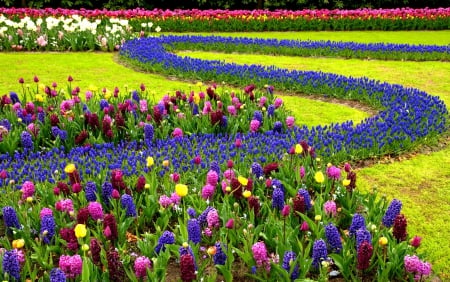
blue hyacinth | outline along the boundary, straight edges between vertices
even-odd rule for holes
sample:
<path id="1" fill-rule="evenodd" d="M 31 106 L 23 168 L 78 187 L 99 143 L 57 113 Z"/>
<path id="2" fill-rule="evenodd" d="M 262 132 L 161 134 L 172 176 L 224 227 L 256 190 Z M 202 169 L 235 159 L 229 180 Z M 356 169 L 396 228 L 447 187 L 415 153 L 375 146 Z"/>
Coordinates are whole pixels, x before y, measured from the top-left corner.
<path id="1" fill-rule="evenodd" d="M 89 202 L 93 202 L 97 200 L 97 195 L 96 197 L 97 190 L 96 185 L 94 182 L 90 181 L 88 181 L 85 186 L 85 196 L 87 201 Z"/>
<path id="2" fill-rule="evenodd" d="M 131 196 L 127 194 L 123 194 L 121 198 L 121 205 L 126 211 L 126 216 L 129 217 L 136 217 L 137 215 L 137 213 L 135 205 Z"/>
<path id="3" fill-rule="evenodd" d="M 191 241 L 195 244 L 197 244 L 201 242 L 201 230 L 200 225 L 197 219 L 193 218 L 191 219 L 189 219 L 187 225 L 188 236 L 188 240 Z"/>
<path id="4" fill-rule="evenodd" d="M 363 216 L 361 214 L 355 213 L 352 219 L 352 222 L 349 228 L 349 235 L 353 237 L 360 228 L 365 228 L 365 220 Z"/>
<path id="5" fill-rule="evenodd" d="M 331 223 L 329 223 L 325 228 L 325 233 L 328 245 L 330 246 L 330 248 L 333 252 L 340 253 L 342 249 L 342 244 L 339 232 L 336 226 Z"/>
<path id="6" fill-rule="evenodd" d="M 313 246 L 312 257 L 313 261 L 312 263 L 313 267 L 318 268 L 323 260 L 328 260 L 328 255 L 326 243 L 321 239 L 315 241 Z"/>
<path id="7" fill-rule="evenodd" d="M 20 265 L 16 251 L 17 250 L 9 250 L 11 251 L 6 251 L 3 256 L 2 266 L 3 272 L 14 278 L 18 281 L 20 281 Z"/>
<path id="8" fill-rule="evenodd" d="M 291 280 L 294 280 L 298 278 L 300 273 L 299 272 L 299 267 L 298 263 L 296 263 L 295 262 L 296 260 L 296 255 L 294 252 L 290 251 L 286 251 L 284 254 L 283 258 L 282 267 L 288 272 L 290 272 L 292 270 L 292 272 L 290 276 Z M 293 264 L 295 263 L 295 264 L 296 265 L 292 268 L 292 264 Z"/>
<path id="9" fill-rule="evenodd" d="M 43 241 L 46 244 L 51 244 L 55 231 L 56 226 L 55 221 L 52 215 L 46 215 L 41 219 L 41 223 L 40 234 L 42 235 Z"/>
<path id="10" fill-rule="evenodd" d="M 402 207 L 402 203 L 401 201 L 397 199 L 393 199 L 388 208 L 383 218 L 382 219 L 383 225 L 385 225 L 387 227 L 391 227 L 394 223 L 394 221 L 397 216 L 400 212 Z"/>
<path id="11" fill-rule="evenodd" d="M 158 239 L 158 243 L 154 250 L 156 254 L 159 254 L 160 252 L 165 250 L 165 245 L 168 244 L 174 244 L 175 242 L 175 234 L 169 231 L 164 231 L 160 238 Z"/>

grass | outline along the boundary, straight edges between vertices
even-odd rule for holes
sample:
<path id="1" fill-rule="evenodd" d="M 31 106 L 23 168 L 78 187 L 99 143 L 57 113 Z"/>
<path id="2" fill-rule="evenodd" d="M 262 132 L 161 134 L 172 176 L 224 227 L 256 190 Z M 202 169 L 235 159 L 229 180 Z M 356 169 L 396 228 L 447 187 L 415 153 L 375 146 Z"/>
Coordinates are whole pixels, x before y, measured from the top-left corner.
<path id="1" fill-rule="evenodd" d="M 433 269 L 444 281 L 450 279 L 450 249 L 448 245 L 450 238 L 450 145 L 441 150 L 428 154 L 419 154 L 408 160 L 396 161 L 390 164 L 378 164 L 358 170 L 358 188 L 369 192 L 374 187 L 389 199 L 398 198 L 404 203 L 403 211 L 407 217 L 409 234 L 423 236 L 422 246 L 418 251 L 426 253 L 433 265 Z M 38 75 L 43 82 L 50 83 L 54 81 L 60 83 L 64 82 L 69 74 L 75 78 L 75 84 L 84 89 L 91 85 L 110 88 L 127 84 L 133 88 L 137 88 L 141 82 L 157 94 L 163 94 L 179 89 L 188 89 L 193 86 L 189 83 L 168 80 L 158 75 L 139 73 L 116 64 L 112 54 L 94 53 L 60 53 L 54 54 L 0 53 L 1 67 L 0 94 L 6 93 L 10 90 L 19 90 L 17 79 L 22 77 L 31 82 L 34 75 Z M 242 63 L 275 64 L 282 67 L 324 71 L 354 76 L 365 76 L 375 79 L 418 88 L 441 97 L 450 108 L 450 64 L 439 62 L 398 62 L 349 60 L 325 58 L 305 58 L 277 57 L 250 55 L 220 55 L 223 59 Z M 231 34 L 219 33 L 215 35 L 254 36 L 269 38 L 355 41 L 362 42 L 386 42 L 420 44 L 450 44 L 450 31 L 419 32 L 415 31 L 401 32 L 337 32 L 247 33 Z M 284 98 L 299 123 L 304 121 L 308 124 L 322 124 L 350 119 L 359 120 L 366 114 L 353 110 L 344 112 L 349 107 L 332 105 L 319 101 L 312 101 L 308 99 L 286 96 Z M 190 51 L 189 55 L 217 58 L 217 55 Z"/>

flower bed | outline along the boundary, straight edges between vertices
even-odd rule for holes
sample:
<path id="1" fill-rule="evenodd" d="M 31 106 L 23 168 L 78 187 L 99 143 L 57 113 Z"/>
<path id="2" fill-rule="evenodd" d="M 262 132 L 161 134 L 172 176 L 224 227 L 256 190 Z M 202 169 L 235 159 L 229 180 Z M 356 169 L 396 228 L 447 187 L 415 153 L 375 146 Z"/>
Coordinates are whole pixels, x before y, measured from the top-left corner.
<path id="1" fill-rule="evenodd" d="M 67 153 L 57 147 L 46 153 L 18 154 L 8 160 L 3 154 L 2 164 L 12 163 L 12 168 L 0 171 L 6 197 L 2 198 L 2 211 L 5 230 L 0 242 L 5 249 L 0 249 L 3 275 L 8 278 L 59 281 L 70 278 L 80 281 L 88 278 L 98 281 L 137 280 L 148 276 L 150 281 L 181 278 L 184 282 L 208 277 L 212 280 L 250 279 L 287 280 L 301 278 L 324 279 L 342 278 L 349 280 L 377 278 L 385 280 L 421 279 L 430 275 L 431 266 L 415 255 L 421 239 L 407 234 L 407 220 L 401 212 L 402 202 L 395 200 L 389 204 L 375 193 L 361 195 L 356 188 L 356 174 L 348 163 L 340 168 L 322 162 L 306 142 L 295 143 L 290 148 L 268 133 L 251 133 L 234 139 L 227 135 L 196 135 L 149 141 L 145 146 L 137 143 L 99 144 L 92 147 L 76 148 Z M 16 182 L 13 177 L 21 170 L 29 176 Z"/>
<path id="2" fill-rule="evenodd" d="M 151 21 L 156 25 L 160 25 L 163 29 L 173 32 L 180 32 L 239 31 L 290 31 L 313 30 L 433 30 L 448 29 L 450 22 L 450 8 L 428 9 L 413 9 L 409 8 L 395 9 L 324 10 L 301 10 L 297 11 L 279 10 L 274 11 L 260 10 L 239 10 L 235 11 L 223 10 L 145 10 L 141 9 L 113 11 L 99 10 L 40 9 L 16 8 L 0 8 L 0 14 L 4 14 L 10 17 L 20 17 L 29 16 L 35 18 L 53 16 L 53 17 L 79 15 L 83 17 L 96 19 L 106 17 L 129 19 L 132 26 L 137 29 L 142 21 Z"/>
<path id="3" fill-rule="evenodd" d="M 164 37 L 163 41 L 169 41 L 165 48 L 174 48 L 174 50 L 199 50 L 203 51 L 253 53 L 274 54 L 278 55 L 295 56 L 336 57 L 367 59 L 398 60 L 429 61 L 434 60 L 439 60 L 446 61 L 450 60 L 450 46 L 426 45 L 393 44 L 379 43 L 368 43 L 319 41 L 311 41 L 283 40 L 237 37 L 203 36 L 188 36 L 172 36 Z"/>
<path id="4" fill-rule="evenodd" d="M 272 66 L 266 67 L 255 65 L 242 65 L 230 64 L 218 61 L 210 61 L 177 56 L 167 51 L 164 47 L 180 40 L 187 41 L 191 40 L 195 43 L 198 37 L 171 37 L 137 39 L 127 42 L 120 51 L 121 55 L 140 67 L 144 69 L 185 78 L 196 77 L 205 81 L 225 81 L 229 83 L 240 85 L 245 84 L 251 81 L 260 86 L 265 85 L 273 85 L 278 89 L 330 96 L 345 99 L 352 99 L 362 101 L 382 110 L 377 115 L 367 119 L 355 126 L 351 121 L 324 127 L 320 126 L 310 129 L 304 126 L 296 130 L 297 139 L 305 139 L 311 144 L 324 156 L 333 157 L 342 161 L 349 157 L 364 158 L 381 154 L 398 152 L 409 148 L 423 137 L 444 131 L 446 127 L 447 110 L 443 102 L 436 98 L 416 89 L 405 88 L 399 85 L 392 85 L 363 78 L 350 78 L 333 74 L 281 69 Z M 222 44 L 226 44 L 227 40 L 225 37 Z"/>

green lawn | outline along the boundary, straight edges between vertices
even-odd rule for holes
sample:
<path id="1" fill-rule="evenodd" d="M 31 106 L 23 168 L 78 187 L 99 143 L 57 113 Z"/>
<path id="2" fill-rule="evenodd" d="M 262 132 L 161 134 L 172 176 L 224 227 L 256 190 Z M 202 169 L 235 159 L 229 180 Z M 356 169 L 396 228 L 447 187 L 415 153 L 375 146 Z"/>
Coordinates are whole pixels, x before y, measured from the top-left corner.
<path id="1" fill-rule="evenodd" d="M 368 192 L 374 187 L 391 199 L 395 197 L 403 201 L 404 207 L 403 211 L 408 218 L 408 231 L 410 235 L 419 235 L 423 237 L 423 244 L 419 251 L 427 254 L 435 272 L 444 280 L 450 280 L 450 249 L 448 245 L 450 237 L 450 145 L 439 151 L 428 154 L 417 155 L 408 160 L 396 161 L 391 164 L 379 164 L 358 170 L 358 188 Z M 25 78 L 26 82 L 32 85 L 33 76 L 38 75 L 42 83 L 50 84 L 54 81 L 63 86 L 69 74 L 75 78 L 74 85 L 79 85 L 82 91 L 91 86 L 113 88 L 117 86 L 123 89 L 124 85 L 128 85 L 128 89 L 135 89 L 143 82 L 158 97 L 179 89 L 188 90 L 194 87 L 192 82 L 180 82 L 157 75 L 138 72 L 126 68 L 116 63 L 114 54 L 102 53 L 0 53 L 0 73 L 0 95 L 13 90 L 20 92 L 19 77 Z M 219 54 L 223 60 L 241 63 L 275 64 L 281 67 L 330 72 L 354 76 L 364 76 L 383 81 L 419 88 L 431 94 L 440 96 L 450 108 L 450 62 L 403 62 L 351 60 L 324 58 L 277 57 L 254 55 Z M 374 32 L 337 32 L 247 33 L 232 34 L 216 33 L 220 35 L 272 37 L 291 39 L 333 40 L 367 42 L 386 42 L 424 44 L 450 44 L 450 31 L 424 32 Z M 322 124 L 350 119 L 358 121 L 365 117 L 366 113 L 343 106 L 289 96 L 283 97 L 294 112 L 297 122 L 309 124 Z M 199 52 L 186 52 L 182 54 L 198 57 L 217 59 L 218 55 Z"/>

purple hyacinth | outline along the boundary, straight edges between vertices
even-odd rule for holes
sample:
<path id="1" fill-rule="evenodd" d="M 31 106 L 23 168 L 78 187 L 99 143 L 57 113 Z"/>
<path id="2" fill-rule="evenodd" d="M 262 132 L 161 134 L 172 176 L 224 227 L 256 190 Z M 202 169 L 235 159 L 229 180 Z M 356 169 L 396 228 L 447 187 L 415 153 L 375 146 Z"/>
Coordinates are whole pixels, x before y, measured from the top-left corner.
<path id="1" fill-rule="evenodd" d="M 275 208 L 279 210 L 283 209 L 284 205 L 284 193 L 282 189 L 277 187 L 277 188 L 274 189 L 272 197 L 272 208 Z"/>
<path id="2" fill-rule="evenodd" d="M 283 192 L 283 193 L 285 192 L 285 188 L 282 182 L 278 179 L 272 179 L 271 185 L 275 188 L 280 188 Z"/>
<path id="3" fill-rule="evenodd" d="M 104 109 L 109 107 L 109 103 L 104 99 L 103 98 L 100 102 L 100 108 L 102 112 Z"/>
<path id="4" fill-rule="evenodd" d="M 292 251 L 286 251 L 284 254 L 283 259 L 282 266 L 288 273 L 291 271 L 291 267 L 294 262 L 295 264 L 296 258 L 296 254 Z M 299 276 L 299 267 L 297 263 L 296 263 L 294 267 L 290 276 L 291 280 L 294 280 L 298 278 Z"/>
<path id="5" fill-rule="evenodd" d="M 196 220 L 198 219 L 192 218 L 194 219 L 189 219 L 187 225 L 188 236 L 188 240 L 194 242 L 192 243 L 197 244 L 201 242 L 201 229 L 198 221 Z"/>
<path id="6" fill-rule="evenodd" d="M 104 182 L 102 186 L 102 196 L 103 202 L 107 205 L 109 205 L 111 197 L 112 197 L 113 186 L 112 185 L 110 182 Z"/>
<path id="7" fill-rule="evenodd" d="M 135 90 L 133 90 L 132 93 L 132 99 L 138 103 L 139 103 L 140 99 L 138 92 Z"/>
<path id="8" fill-rule="evenodd" d="M 10 250 L 12 251 L 6 251 L 3 256 L 2 266 L 3 272 L 8 274 L 9 276 L 13 277 L 18 281 L 20 281 L 20 264 L 18 258 L 17 252 L 14 250 Z"/>
<path id="9" fill-rule="evenodd" d="M 304 198 L 305 208 L 306 206 L 306 211 L 310 210 L 312 206 L 311 203 L 311 199 L 309 194 L 307 190 L 303 189 L 299 189 L 298 192 L 298 194 Z"/>
<path id="10" fill-rule="evenodd" d="M 123 194 L 121 198 L 121 204 L 122 208 L 126 209 L 126 216 L 129 217 L 136 217 L 137 215 L 135 204 L 134 204 L 132 196 L 131 196 L 127 194 Z"/>
<path id="11" fill-rule="evenodd" d="M 21 134 L 21 143 L 23 147 L 24 148 L 29 150 L 33 150 L 33 142 L 32 137 L 30 133 L 26 131 L 23 131 Z"/>
<path id="12" fill-rule="evenodd" d="M 214 254 L 213 259 L 215 265 L 225 265 L 227 257 L 228 256 L 224 253 L 220 242 L 215 243 L 216 253 Z"/>
<path id="13" fill-rule="evenodd" d="M 97 192 L 96 184 L 94 182 L 90 181 L 89 180 L 86 184 L 85 189 L 85 196 L 87 201 L 89 202 L 93 202 L 97 200 L 96 194 Z"/>
<path id="14" fill-rule="evenodd" d="M 51 244 L 53 237 L 55 233 L 55 228 L 56 226 L 55 221 L 52 215 L 45 215 L 41 220 L 41 224 L 40 233 L 43 237 L 43 242 L 46 244 Z"/>
<path id="15" fill-rule="evenodd" d="M 12 90 L 9 94 L 9 96 L 11 100 L 12 104 L 14 104 L 19 103 L 20 105 L 20 100 L 17 94 L 18 93 L 13 92 Z"/>
<path id="16" fill-rule="evenodd" d="M 257 177 L 255 178 L 259 178 L 264 175 L 264 172 L 262 167 L 259 163 L 255 162 L 251 165 L 251 172 Z"/>
<path id="17" fill-rule="evenodd" d="M 194 218 L 196 217 L 196 213 L 195 209 L 191 208 L 189 208 L 188 207 L 187 212 L 190 218 Z"/>
<path id="18" fill-rule="evenodd" d="M 356 233 L 356 249 L 358 250 L 362 243 L 365 241 L 370 242 L 368 243 L 372 244 L 372 238 L 370 232 L 364 227 L 365 228 L 360 228 Z"/>
<path id="19" fill-rule="evenodd" d="M 327 260 L 327 256 L 328 256 L 326 244 L 322 239 L 319 239 L 314 242 L 312 255 L 313 261 L 312 263 L 313 267 L 318 268 L 323 260 Z"/>
<path id="20" fill-rule="evenodd" d="M 50 272 L 50 282 L 66 282 L 66 276 L 64 272 L 59 268 L 53 268 Z"/>
<path id="21" fill-rule="evenodd" d="M 272 117 L 274 114 L 275 110 L 275 106 L 272 104 L 270 105 L 269 105 L 267 109 L 267 113 L 268 117 Z"/>
<path id="22" fill-rule="evenodd" d="M 144 127 L 144 141 L 147 146 L 150 146 L 152 144 L 154 136 L 154 130 L 153 125 L 149 124 L 145 124 Z"/>
<path id="23" fill-rule="evenodd" d="M 11 124 L 8 119 L 4 119 L 0 121 L 0 126 L 6 127 L 5 128 L 9 131 L 11 131 Z"/>
<path id="24" fill-rule="evenodd" d="M 329 223 L 325 228 L 325 233 L 328 244 L 333 252 L 339 253 L 342 249 L 342 245 L 339 232 L 336 226 L 331 223 Z"/>
<path id="25" fill-rule="evenodd" d="M 385 225 L 387 227 L 391 227 L 394 223 L 394 221 L 397 216 L 400 212 L 402 207 L 402 203 L 401 201 L 397 199 L 393 199 L 388 208 L 382 220 L 384 226 Z"/>
<path id="26" fill-rule="evenodd" d="M 17 214 L 14 208 L 10 206 L 7 206 L 2 209 L 4 223 L 8 233 L 12 232 L 11 231 L 10 229 L 12 228 L 21 229 L 21 227 L 18 219 Z"/>
<path id="27" fill-rule="evenodd" d="M 363 216 L 361 214 L 355 213 L 353 217 L 352 222 L 349 228 L 349 235 L 353 237 L 360 228 L 365 228 L 365 220 Z"/>
<path id="28" fill-rule="evenodd" d="M 156 247 L 155 248 L 155 253 L 158 254 L 162 251 L 166 250 L 165 249 L 165 245 L 168 244 L 174 244 L 175 242 L 175 234 L 169 231 L 164 231 L 160 238 L 158 239 L 158 243 Z"/>
<path id="29" fill-rule="evenodd" d="M 281 133 L 283 128 L 283 126 L 282 122 L 278 121 L 277 121 L 274 123 L 273 130 L 275 132 Z"/>
<path id="30" fill-rule="evenodd" d="M 263 116 L 261 112 L 262 111 L 254 111 L 253 119 L 258 120 L 262 125 L 263 120 Z"/>

